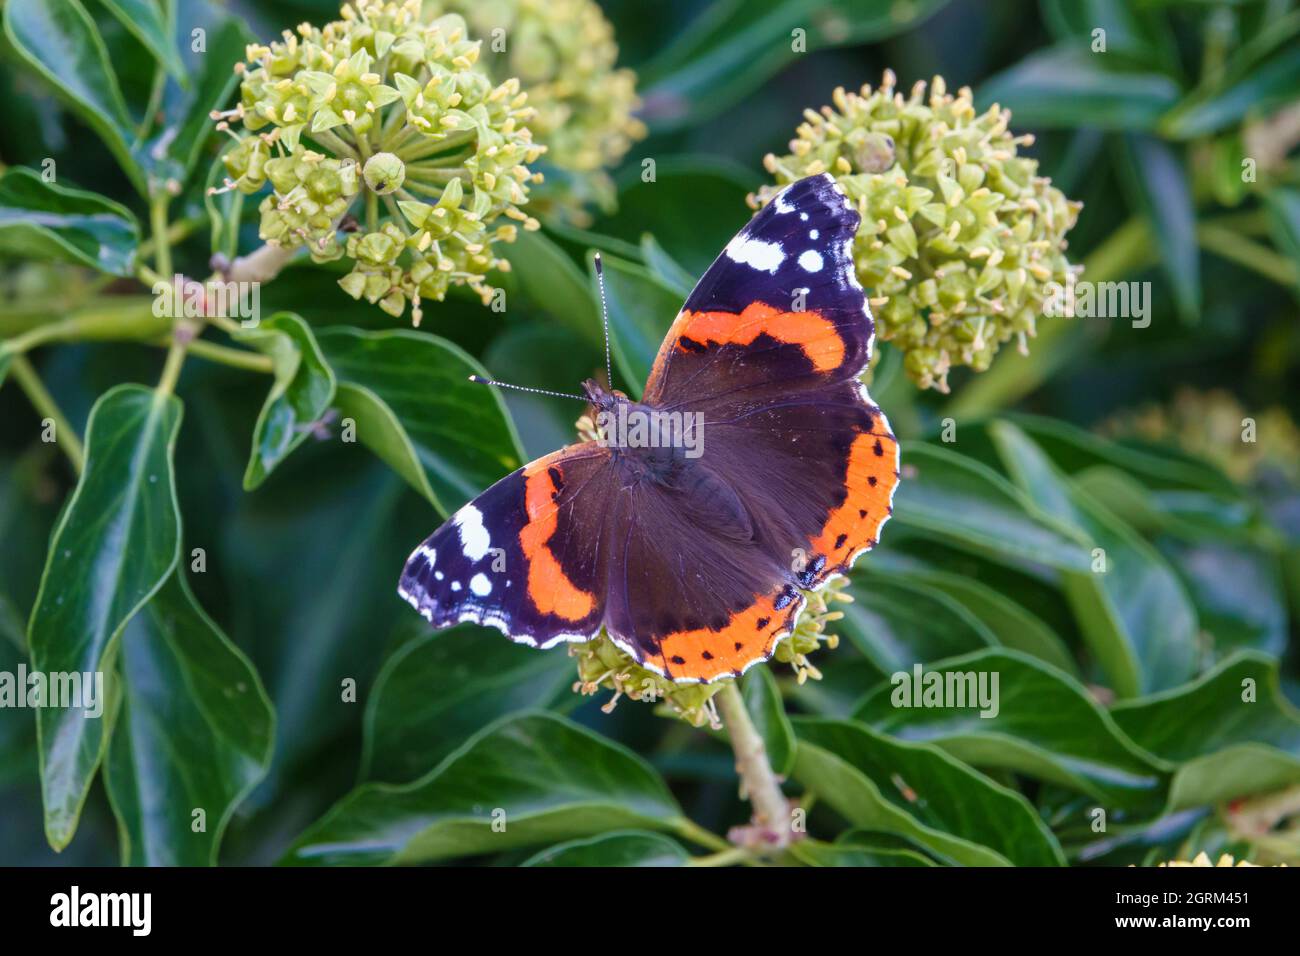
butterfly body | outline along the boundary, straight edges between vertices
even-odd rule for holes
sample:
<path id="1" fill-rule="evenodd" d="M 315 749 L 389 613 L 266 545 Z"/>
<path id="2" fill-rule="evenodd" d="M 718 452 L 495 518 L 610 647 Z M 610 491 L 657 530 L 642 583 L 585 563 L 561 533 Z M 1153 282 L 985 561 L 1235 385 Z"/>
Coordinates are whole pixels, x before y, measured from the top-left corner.
<path id="1" fill-rule="evenodd" d="M 645 666 L 679 682 L 711 681 L 736 674 L 771 655 L 777 641 L 792 631 L 807 590 L 817 590 L 872 546 L 889 513 L 898 476 L 897 441 L 858 379 L 870 356 L 872 325 L 849 251 L 859 218 L 829 177 L 820 176 L 788 186 L 738 234 L 692 292 L 665 339 L 640 402 L 591 381 L 583 383 L 602 436 L 547 455 L 503 479 L 454 516 L 418 548 L 405 567 L 398 592 L 436 627 L 469 620 L 496 626 L 514 640 L 540 647 L 593 638 L 603 626 L 616 643 Z"/>

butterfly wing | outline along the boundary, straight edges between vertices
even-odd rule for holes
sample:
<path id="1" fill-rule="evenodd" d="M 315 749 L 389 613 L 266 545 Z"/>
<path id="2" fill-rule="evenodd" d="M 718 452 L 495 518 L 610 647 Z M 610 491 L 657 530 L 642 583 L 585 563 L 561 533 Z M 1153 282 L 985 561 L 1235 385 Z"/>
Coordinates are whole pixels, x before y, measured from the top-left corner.
<path id="1" fill-rule="evenodd" d="M 545 648 L 562 641 L 588 641 L 599 631 L 605 608 L 605 549 L 601 547 L 603 502 L 613 491 L 609 450 L 590 441 L 568 447 L 537 460 L 503 478 L 457 512 L 415 550 L 405 564 L 397 592 L 436 628 L 468 621 L 497 627 L 514 641 Z"/>

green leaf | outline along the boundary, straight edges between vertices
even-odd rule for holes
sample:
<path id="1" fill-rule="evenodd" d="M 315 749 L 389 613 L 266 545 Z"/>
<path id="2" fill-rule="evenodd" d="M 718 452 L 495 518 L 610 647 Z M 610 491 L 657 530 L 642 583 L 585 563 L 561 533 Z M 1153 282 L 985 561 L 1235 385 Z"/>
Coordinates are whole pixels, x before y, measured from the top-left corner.
<path id="1" fill-rule="evenodd" d="M 183 82 L 187 82 L 178 49 L 171 36 L 162 11 L 155 0 L 99 0 L 103 5 L 127 28 L 168 72 Z"/>
<path id="2" fill-rule="evenodd" d="M 1076 529 L 1090 544 L 1105 571 L 1073 571 L 1066 574 L 1063 586 L 1085 637 L 1116 693 L 1123 698 L 1175 686 L 1191 678 L 1197 665 L 1197 620 L 1192 604 L 1173 570 L 1148 543 L 1058 472 L 1047 457 L 1019 428 L 1007 422 L 995 422 L 988 428 L 1015 481 L 1045 510 Z"/>
<path id="3" fill-rule="evenodd" d="M 682 813 L 658 774 L 632 752 L 562 718 L 538 712 L 510 717 L 487 727 L 422 779 L 406 785 L 364 784 L 344 799 L 295 841 L 284 862 L 309 865 L 412 864 L 476 855 L 595 835 L 622 828 L 664 829 L 679 821 Z"/>
<path id="4" fill-rule="evenodd" d="M 128 276 L 134 273 L 134 258 L 139 239 L 138 223 L 132 213 L 124 207 L 98 194 L 47 182 L 35 171 L 16 166 L 6 171 L 0 179 L 0 253 L 15 258 L 71 262 L 114 275 Z"/>
<path id="5" fill-rule="evenodd" d="M 1300 781 L 1300 716 L 1280 690 L 1277 660 L 1255 652 L 1241 652 L 1185 686 L 1136 700 L 1118 702 L 1111 712 L 1117 725 L 1141 746 L 1178 767 L 1170 792 L 1170 810 L 1175 810 L 1269 792 Z"/>
<path id="6" fill-rule="evenodd" d="M 764 743 L 769 762 L 775 772 L 780 775 L 788 774 L 793 763 L 795 744 L 793 732 L 780 692 L 769 668 L 759 667 L 750 670 L 741 681 L 741 691 L 748 713 Z"/>
<path id="7" fill-rule="evenodd" d="M 940 590 L 977 618 L 999 643 L 1030 655 L 1072 674 L 1077 673 L 1077 665 L 1063 639 L 1039 617 L 1000 591 L 968 576 L 936 569 L 918 568 L 905 572 L 911 582 Z"/>
<path id="8" fill-rule="evenodd" d="M 894 519 L 904 525 L 938 537 L 948 543 L 1009 561 L 1039 564 L 1062 570 L 1088 568 L 1087 555 L 1069 532 L 992 469 L 975 460 L 940 447 L 904 441 L 901 456 L 906 472 L 894 499 Z"/>
<path id="9" fill-rule="evenodd" d="M 690 856 L 679 844 L 667 837 L 653 832 L 627 830 L 562 843 L 540 852 L 523 863 L 524 867 L 675 867 L 688 865 Z"/>
<path id="10" fill-rule="evenodd" d="M 941 591 L 911 580 L 907 576 L 887 574 L 872 569 L 852 575 L 849 590 L 854 600 L 838 608 L 846 615 L 836 626 L 836 632 L 844 636 L 884 674 L 910 669 L 914 663 L 940 659 L 996 644 L 998 640 L 974 616 Z"/>
<path id="11" fill-rule="evenodd" d="M 235 337 L 273 358 L 274 382 L 254 427 L 252 449 L 243 480 L 244 490 L 256 489 L 285 457 L 310 437 L 312 424 L 322 419 L 334 399 L 336 384 L 334 372 L 325 361 L 309 326 L 296 314 L 281 312 L 268 317 L 255 327 L 239 332 Z"/>
<path id="12" fill-rule="evenodd" d="M 984 82 L 977 92 L 976 101 L 984 109 L 995 103 L 1012 111 L 1015 127 L 1047 128 L 1092 127 L 1098 128 L 1147 130 L 1154 128 L 1162 115 L 1177 102 L 1180 92 L 1177 82 L 1164 75 L 1153 72 L 1107 68 L 1107 55 L 1093 54 L 1086 45 L 1064 44 L 1035 51 L 1018 63 Z"/>
<path id="13" fill-rule="evenodd" d="M 790 854 L 801 862 L 811 866 L 826 867 L 932 867 L 936 865 L 933 860 L 914 850 L 874 846 L 868 843 L 854 843 L 837 841 L 832 844 L 806 838 L 790 846 Z"/>
<path id="14" fill-rule="evenodd" d="M 428 334 L 409 330 L 366 332 L 349 327 L 318 331 L 316 340 L 338 381 L 335 403 L 344 419 L 354 419 L 357 437 L 444 514 L 449 514 L 520 463 L 521 453 L 517 436 L 496 390 L 468 381 L 470 374 L 487 375 L 475 360 L 452 342 Z"/>
<path id="15" fill-rule="evenodd" d="M 1296 270 L 1296 274 L 1300 276 L 1300 188 L 1278 186 L 1267 191 L 1264 196 L 1273 241 L 1279 250 L 1290 258 Z"/>
<path id="16" fill-rule="evenodd" d="M 868 695 L 853 714 L 853 718 L 900 739 L 934 743 L 958 759 L 977 767 L 1003 768 L 1082 792 L 1111 806 L 1157 810 L 1164 798 L 1159 762 L 1136 746 L 1079 684 L 1066 673 L 1009 649 L 990 649 L 926 666 L 925 672 L 943 675 L 972 673 L 985 674 L 995 702 L 988 717 L 974 698 L 960 708 L 950 699 L 944 707 L 918 707 L 910 687 L 913 675 L 905 672 L 911 706 L 893 703 L 905 689 L 899 679 L 878 688 Z M 965 693 L 968 685 L 954 681 L 953 687 Z"/>
<path id="17" fill-rule="evenodd" d="M 1173 290 L 1177 311 L 1184 322 L 1191 322 L 1199 317 L 1201 305 L 1200 262 L 1196 231 L 1196 212 L 1189 180 L 1180 158 L 1169 145 L 1152 136 L 1130 134 L 1124 137 L 1122 180 L 1127 186 L 1131 205 L 1142 210 L 1158 243 L 1165 274 Z"/>
<path id="18" fill-rule="evenodd" d="M 1064 865 L 1064 857 L 1053 835 L 1023 796 L 996 783 L 932 745 L 895 740 L 856 722 L 797 717 L 794 722 L 798 742 L 793 776 L 854 825 L 903 836 L 953 864 L 979 866 L 1022 865 L 1037 866 Z"/>
<path id="19" fill-rule="evenodd" d="M 133 123 L 127 111 L 116 75 L 97 27 L 79 0 L 8 0 L 4 6 L 4 27 L 7 38 L 20 58 L 49 84 L 105 142 L 141 194 L 146 192 L 145 175 L 133 156 L 130 144 L 134 136 Z"/>
<path id="20" fill-rule="evenodd" d="M 1296 56 L 1294 42 L 1283 42 L 1272 55 L 1257 63 L 1245 62 L 1227 71 L 1222 80 L 1190 94 L 1169 111 L 1159 124 L 1159 134 L 1169 138 L 1183 140 L 1204 136 L 1235 125 L 1250 115 L 1267 116 L 1278 107 L 1294 100 L 1296 88 L 1300 86 L 1300 57 Z M 1293 10 L 1287 18 L 1294 25 L 1298 18 Z"/>
<path id="21" fill-rule="evenodd" d="M 184 76 L 193 80 L 182 84 L 169 78 L 164 87 L 161 105 L 161 122 L 149 140 L 137 149 L 138 160 L 160 180 L 171 178 L 184 182 L 198 160 L 206 143 L 218 132 L 209 114 L 226 106 L 239 80 L 232 68 L 232 64 L 244 61 L 246 44 L 255 39 L 239 16 L 231 16 L 225 8 L 200 0 L 176 0 L 174 43 L 181 51 Z M 193 49 L 193 33 L 203 29 L 205 47 L 201 52 Z"/>
<path id="22" fill-rule="evenodd" d="M 651 233 L 690 276 L 701 276 L 752 214 L 745 199 L 761 182 L 751 170 L 713 156 L 679 155 L 658 159 L 651 182 L 641 179 L 639 168 L 620 185 L 617 215 L 601 220 L 596 227 L 600 232 L 638 245 L 645 233 Z M 666 328 L 681 300 L 663 320 Z"/>
<path id="23" fill-rule="evenodd" d="M 127 626 L 120 647 L 122 702 L 104 760 L 104 781 L 119 824 L 123 865 L 167 866 L 216 864 L 223 833 L 237 806 L 264 775 L 270 763 L 274 735 L 272 707 L 251 664 L 197 604 L 179 567 Z M 205 827 L 195 830 L 195 811 L 202 810 Z"/>
<path id="24" fill-rule="evenodd" d="M 643 261 L 652 274 L 663 284 L 678 294 L 679 300 L 684 302 L 694 286 L 695 278 L 663 249 L 654 236 L 648 233 L 641 237 L 640 249 Z"/>
<path id="25" fill-rule="evenodd" d="M 179 514 L 175 496 L 173 453 L 182 413 L 180 400 L 134 385 L 120 385 L 105 393 L 93 406 L 87 428 L 85 469 L 52 535 L 46 565 L 27 634 L 35 671 L 81 673 L 109 670 L 114 648 L 125 625 L 146 604 L 176 566 L 179 554 Z M 103 718 L 87 719 L 82 708 L 43 708 L 37 713 L 47 839 L 56 850 L 70 842 L 106 740 Z"/>
<path id="26" fill-rule="evenodd" d="M 611 348 L 623 379 L 616 384 L 630 395 L 639 397 L 647 380 L 657 352 L 683 301 L 678 293 L 641 266 L 615 257 L 603 257 L 606 296 L 611 332 Z M 593 264 L 591 268 L 591 281 L 595 289 L 596 278 Z"/>
<path id="27" fill-rule="evenodd" d="M 1085 43 L 1090 51 L 1095 29 L 1105 30 L 1105 53 L 1100 56 L 1119 56 L 1131 63 L 1146 63 L 1168 71 L 1177 69 L 1178 57 L 1175 38 L 1166 19 L 1159 12 L 1140 9 L 1124 0 L 1042 0 L 1043 19 L 1054 37 L 1061 42 Z"/>
<path id="28" fill-rule="evenodd" d="M 567 326 L 583 338 L 603 348 L 603 328 L 599 309 L 589 284 L 575 263 L 548 237 L 539 231 L 520 230 L 514 243 L 504 246 L 501 254 L 511 263 L 511 271 L 523 296 L 545 315 Z"/>
<path id="29" fill-rule="evenodd" d="M 385 661 L 369 694 L 364 721 L 363 777 L 388 782 L 407 782 L 427 773 L 470 736 L 506 714 L 529 708 L 542 708 L 573 699 L 574 662 L 564 652 L 540 651 L 505 640 L 497 629 L 466 625 L 427 633 L 402 645 Z"/>
<path id="30" fill-rule="evenodd" d="M 760 86 L 803 53 L 842 45 L 878 41 L 914 28 L 944 6 L 948 0 L 923 0 L 907 4 L 865 4 L 848 0 L 729 0 L 708 7 L 679 33 L 677 38 L 641 69 L 645 115 L 657 131 L 668 131 L 699 124 L 726 109 Z"/>

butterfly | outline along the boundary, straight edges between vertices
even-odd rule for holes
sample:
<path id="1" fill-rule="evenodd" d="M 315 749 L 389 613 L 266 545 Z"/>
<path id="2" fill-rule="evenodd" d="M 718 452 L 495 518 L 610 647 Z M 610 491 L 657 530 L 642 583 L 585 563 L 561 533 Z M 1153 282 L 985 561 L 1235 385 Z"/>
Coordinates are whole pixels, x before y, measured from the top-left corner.
<path id="1" fill-rule="evenodd" d="M 603 426 L 599 439 L 569 445 L 506 476 L 458 511 L 415 550 L 402 571 L 398 593 L 436 628 L 467 621 L 496 627 L 514 641 L 540 648 L 591 640 L 604 628 L 612 641 L 645 668 L 679 683 L 708 682 L 740 674 L 772 655 L 777 642 L 792 632 L 806 599 L 877 543 L 899 478 L 898 442 L 859 378 L 871 357 L 874 327 L 852 260 L 852 243 L 861 217 L 832 178 L 824 173 L 788 185 L 732 239 L 691 292 L 657 353 L 640 403 L 589 379 L 582 387 Z"/>

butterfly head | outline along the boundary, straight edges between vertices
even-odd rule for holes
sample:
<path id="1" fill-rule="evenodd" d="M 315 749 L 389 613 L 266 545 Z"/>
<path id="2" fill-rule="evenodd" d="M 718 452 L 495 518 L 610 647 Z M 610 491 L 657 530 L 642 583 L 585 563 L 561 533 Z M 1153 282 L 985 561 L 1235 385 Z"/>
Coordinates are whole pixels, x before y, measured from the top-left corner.
<path id="1" fill-rule="evenodd" d="M 590 403 L 595 407 L 598 412 L 615 410 L 620 403 L 631 403 L 630 398 L 623 392 L 613 389 L 608 390 L 594 379 L 586 379 L 582 384 L 584 394 Z"/>

